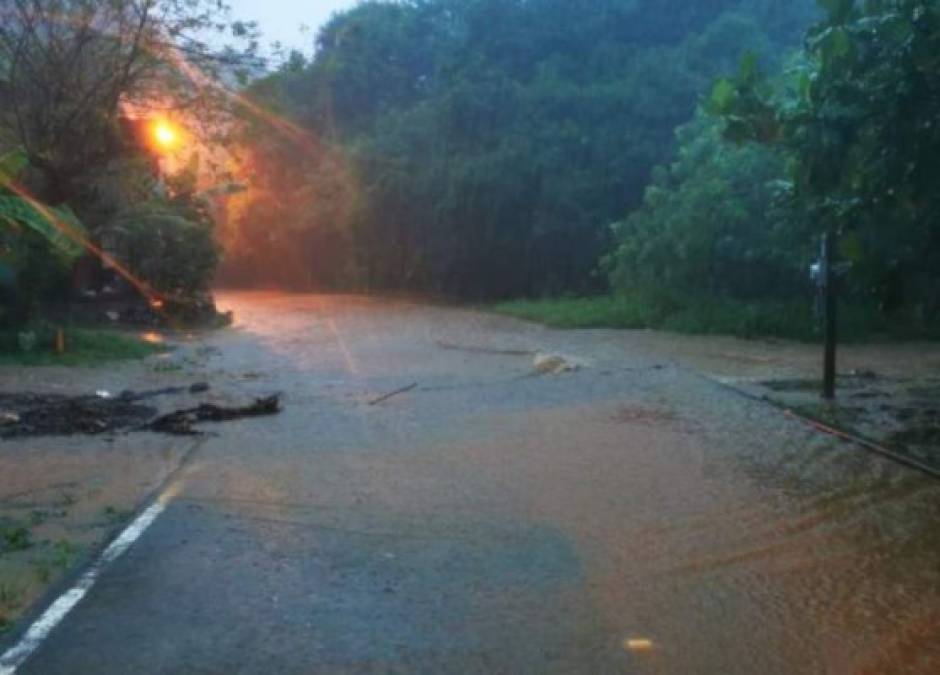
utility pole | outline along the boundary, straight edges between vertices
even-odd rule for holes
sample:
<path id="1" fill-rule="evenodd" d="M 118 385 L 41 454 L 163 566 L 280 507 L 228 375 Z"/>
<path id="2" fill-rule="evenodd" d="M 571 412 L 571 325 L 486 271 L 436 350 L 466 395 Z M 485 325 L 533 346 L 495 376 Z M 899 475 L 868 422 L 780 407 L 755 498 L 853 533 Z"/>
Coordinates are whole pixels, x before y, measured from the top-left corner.
<path id="1" fill-rule="evenodd" d="M 848 263 L 835 263 L 836 235 L 830 230 L 822 238 L 820 257 L 810 268 L 810 275 L 816 285 L 817 295 L 816 312 L 823 322 L 824 346 L 822 397 L 827 400 L 835 399 L 836 388 L 837 334 L 837 313 L 838 279 L 847 272 L 850 267 Z"/>
<path id="2" fill-rule="evenodd" d="M 836 282 L 837 276 L 834 266 L 835 235 L 829 230 L 823 237 L 820 261 L 819 280 L 823 303 L 824 342 L 823 387 L 822 397 L 827 400 L 835 400 L 836 378 L 837 334 L 837 293 Z"/>

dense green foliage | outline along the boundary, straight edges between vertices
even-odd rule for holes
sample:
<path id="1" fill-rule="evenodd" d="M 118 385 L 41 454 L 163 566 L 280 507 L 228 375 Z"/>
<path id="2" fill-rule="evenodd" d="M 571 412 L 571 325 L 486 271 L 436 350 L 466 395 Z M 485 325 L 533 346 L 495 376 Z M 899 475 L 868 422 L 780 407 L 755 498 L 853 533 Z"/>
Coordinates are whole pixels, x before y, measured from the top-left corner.
<path id="1" fill-rule="evenodd" d="M 27 166 L 26 156 L 18 151 L 0 155 L 0 325 L 24 323 L 34 315 L 39 304 L 66 285 L 70 266 L 83 252 L 79 239 L 86 236 L 84 228 L 68 209 L 53 209 L 14 189 L 16 178 Z"/>
<path id="2" fill-rule="evenodd" d="M 218 139 L 231 117 L 226 95 L 217 87 L 193 86 L 193 72 L 205 79 L 240 77 L 255 63 L 256 33 L 252 24 L 227 21 L 227 3 L 215 0 L 34 0 L 4 4 L 0 30 L 0 152 L 17 147 L 16 172 L 0 165 L 0 311 L 8 322 L 23 324 L 36 318 L 37 309 L 54 301 L 60 304 L 79 294 L 92 295 L 103 288 L 125 292 L 128 304 L 136 293 L 148 300 L 153 289 L 201 307 L 218 259 L 209 211 L 189 192 L 161 190 L 154 153 L 169 151 L 149 144 L 141 131 L 149 119 L 166 116 L 168 109 L 193 121 L 188 137 Z M 218 47 L 226 32 L 235 46 Z M 72 274 L 78 259 L 82 274 Z"/>
<path id="3" fill-rule="evenodd" d="M 732 335 L 743 338 L 782 338 L 808 342 L 818 341 L 821 337 L 819 321 L 811 304 L 803 297 L 787 300 L 762 298 L 750 300 L 736 299 L 703 293 L 682 292 L 660 289 L 635 289 L 625 292 L 594 297 L 504 301 L 492 306 L 496 312 L 561 328 L 660 329 L 679 333 Z M 925 319 L 915 311 L 909 310 L 889 316 L 873 305 L 854 302 L 840 308 L 840 340 L 848 342 L 887 340 L 940 339 L 940 318 Z"/>
<path id="4" fill-rule="evenodd" d="M 808 341 L 816 338 L 815 324 L 810 307 L 805 303 L 790 301 L 745 302 L 722 299 L 707 295 L 682 295 L 674 292 L 646 290 L 591 298 L 520 300 L 499 303 L 494 307 L 498 312 L 560 328 L 661 329 L 694 334 L 728 334 L 746 338 L 773 336 Z"/>
<path id="5" fill-rule="evenodd" d="M 808 297 L 810 290 L 806 271 L 812 255 L 808 221 L 795 203 L 781 198 L 784 162 L 780 154 L 762 146 L 734 146 L 723 139 L 720 123 L 701 114 L 677 132 L 679 147 L 675 162 L 657 168 L 642 205 L 624 221 L 614 225 L 618 246 L 604 261 L 614 287 L 621 290 L 656 287 L 742 299 Z"/>
<path id="6" fill-rule="evenodd" d="M 814 9 L 811 1 L 781 3 L 768 0 L 412 0 L 405 2 L 366 2 L 337 17 L 320 32 L 313 62 L 291 61 L 282 71 L 254 88 L 256 98 L 300 123 L 350 164 L 350 204 L 341 227 L 351 243 L 347 282 L 374 288 L 406 288 L 469 297 L 491 297 L 600 288 L 606 280 L 594 274 L 599 257 L 610 245 L 609 223 L 639 204 L 653 167 L 672 155 L 675 127 L 690 120 L 699 96 L 719 74 L 732 70 L 743 51 L 752 51 L 773 65 L 787 46 L 795 46 Z M 253 227 L 274 232 L 292 215 L 281 210 L 266 221 L 260 213 Z M 306 253 L 310 269 L 334 269 L 313 245 Z M 329 226 L 323 219 L 308 218 L 310 228 Z M 284 242 L 282 258 L 297 256 Z"/>
<path id="7" fill-rule="evenodd" d="M 925 321 L 940 314 L 940 163 L 940 4 L 933 0 L 826 0 L 827 17 L 810 31 L 802 61 L 790 76 L 788 88 L 761 76 L 754 64 L 746 64 L 738 78 L 717 83 L 709 106 L 726 118 L 726 136 L 736 142 L 755 141 L 775 149 L 789 160 L 789 170 L 784 177 L 794 202 L 802 209 L 818 231 L 830 230 L 840 234 L 842 255 L 853 264 L 847 287 L 856 295 L 889 312 L 914 306 Z"/>
<path id="8" fill-rule="evenodd" d="M 163 194 L 148 174 L 138 174 L 133 182 L 136 186 L 133 190 L 125 184 L 116 194 L 125 197 L 113 206 L 113 215 L 99 228 L 99 233 L 107 242 L 113 253 L 130 272 L 161 299 L 185 301 L 208 293 L 216 270 L 219 254 L 214 238 L 214 223 L 207 200 L 197 193 L 195 176 L 184 171 L 167 181 L 168 194 Z M 125 165 L 125 170 L 133 176 L 133 165 Z"/>

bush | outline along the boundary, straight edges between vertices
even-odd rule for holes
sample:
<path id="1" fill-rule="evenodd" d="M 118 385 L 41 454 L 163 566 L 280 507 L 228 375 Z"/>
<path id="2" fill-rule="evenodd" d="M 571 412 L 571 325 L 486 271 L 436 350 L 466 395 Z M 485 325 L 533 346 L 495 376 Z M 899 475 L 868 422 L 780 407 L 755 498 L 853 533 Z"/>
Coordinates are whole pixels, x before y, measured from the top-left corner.
<path id="1" fill-rule="evenodd" d="M 109 239 L 119 258 L 136 277 L 159 294 L 182 304 L 200 297 L 208 291 L 218 263 L 219 255 L 213 236 L 212 222 L 207 219 L 188 219 L 164 204 L 151 204 L 121 213 L 104 231 L 103 235 Z"/>
<path id="2" fill-rule="evenodd" d="M 695 121 L 677 130 L 680 147 L 675 163 L 658 168 L 641 207 L 614 228 L 618 246 L 602 263 L 614 290 L 629 290 L 638 286 L 670 288 L 689 295 L 706 290 L 713 295 L 747 300 L 770 298 L 785 299 L 805 296 L 809 290 L 806 270 L 812 255 L 808 225 L 800 212 L 779 197 L 785 174 L 782 155 L 766 148 L 733 146 L 722 139 L 720 124 L 699 114 Z"/>
<path id="3" fill-rule="evenodd" d="M 40 304 L 67 294 L 70 267 L 83 251 L 74 234 L 85 236 L 84 227 L 68 208 L 53 208 L 21 195 L 14 187 L 14 181 L 26 167 L 25 153 L 15 151 L 0 155 L 0 325 L 14 326 L 23 324 L 34 318 Z"/>

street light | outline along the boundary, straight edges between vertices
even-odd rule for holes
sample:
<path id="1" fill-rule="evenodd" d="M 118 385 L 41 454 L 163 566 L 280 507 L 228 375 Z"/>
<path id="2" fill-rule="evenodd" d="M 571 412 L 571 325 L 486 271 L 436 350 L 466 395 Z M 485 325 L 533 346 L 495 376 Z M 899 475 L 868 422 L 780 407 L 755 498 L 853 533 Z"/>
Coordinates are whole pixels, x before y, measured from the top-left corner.
<path id="1" fill-rule="evenodd" d="M 165 179 L 167 172 L 167 164 L 175 150 L 180 147 L 183 142 L 183 132 L 179 126 L 163 117 L 150 121 L 148 126 L 149 144 L 154 153 L 155 167 L 155 176 L 157 180 L 156 190 L 161 197 L 166 195 L 166 186 Z"/>
<path id="2" fill-rule="evenodd" d="M 173 124 L 165 120 L 159 120 L 153 123 L 151 131 L 153 140 L 157 148 L 164 152 L 169 152 L 175 149 L 179 144 L 181 140 L 181 134 L 178 128 Z"/>

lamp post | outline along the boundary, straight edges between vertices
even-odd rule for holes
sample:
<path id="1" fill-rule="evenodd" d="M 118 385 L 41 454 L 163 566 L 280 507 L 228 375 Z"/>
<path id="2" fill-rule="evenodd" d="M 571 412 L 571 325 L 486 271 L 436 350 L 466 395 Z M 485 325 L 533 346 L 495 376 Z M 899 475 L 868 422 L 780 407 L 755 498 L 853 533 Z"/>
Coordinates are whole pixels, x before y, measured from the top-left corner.
<path id="1" fill-rule="evenodd" d="M 822 313 L 824 340 L 823 376 L 822 397 L 827 400 L 834 400 L 836 393 L 838 323 L 837 319 L 838 279 L 849 271 L 849 263 L 835 263 L 836 235 L 830 230 L 823 236 L 819 260 L 811 267 L 811 275 L 816 283 L 818 296 L 821 305 Z"/>
<path id="2" fill-rule="evenodd" d="M 157 155 L 157 173 L 158 185 L 161 193 L 165 193 L 165 180 L 166 170 L 165 163 L 169 155 L 182 144 L 182 132 L 178 126 L 165 119 L 159 119 L 152 122 L 150 128 L 150 142 Z"/>
<path id="3" fill-rule="evenodd" d="M 833 272 L 833 258 L 834 238 L 831 232 L 827 232 L 823 239 L 820 259 L 821 271 L 821 292 L 823 296 L 824 326 L 824 359 L 823 382 L 823 397 L 828 400 L 833 400 L 835 395 L 837 334 L 837 298 L 835 286 L 835 276 Z"/>

